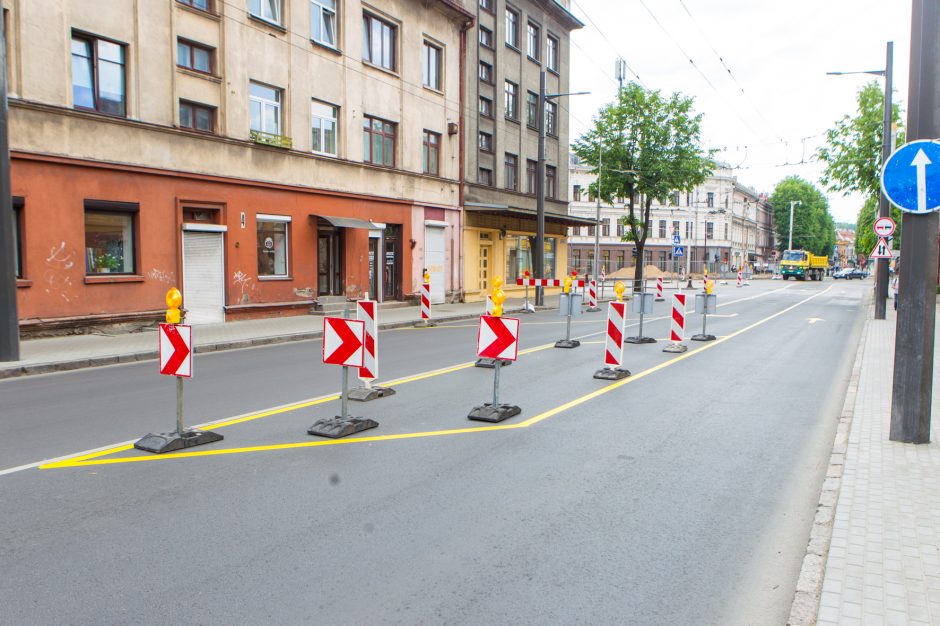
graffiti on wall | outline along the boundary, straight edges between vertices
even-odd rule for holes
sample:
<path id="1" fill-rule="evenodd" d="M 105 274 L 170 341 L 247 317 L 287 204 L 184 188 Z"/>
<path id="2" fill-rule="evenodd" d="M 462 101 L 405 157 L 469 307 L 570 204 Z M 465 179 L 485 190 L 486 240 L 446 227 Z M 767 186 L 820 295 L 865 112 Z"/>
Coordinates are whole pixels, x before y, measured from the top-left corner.
<path id="1" fill-rule="evenodd" d="M 255 287 L 254 279 L 250 276 L 241 271 L 236 271 L 233 275 L 233 283 L 236 288 L 240 289 L 239 301 L 243 304 L 250 302 L 251 298 L 250 293 L 254 291 Z"/>
<path id="2" fill-rule="evenodd" d="M 49 254 L 45 260 L 46 267 L 43 272 L 42 277 L 43 286 L 45 293 L 69 302 L 77 298 L 72 276 L 75 272 L 75 252 L 67 250 L 66 241 L 62 241 L 57 245 L 51 246 Z"/>

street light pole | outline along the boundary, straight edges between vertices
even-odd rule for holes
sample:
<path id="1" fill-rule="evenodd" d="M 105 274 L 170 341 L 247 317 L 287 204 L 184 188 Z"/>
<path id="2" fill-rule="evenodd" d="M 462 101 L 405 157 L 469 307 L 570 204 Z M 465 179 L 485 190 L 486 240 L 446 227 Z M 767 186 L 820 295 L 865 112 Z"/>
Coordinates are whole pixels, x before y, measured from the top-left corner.
<path id="1" fill-rule="evenodd" d="M 788 245 L 787 250 L 791 250 L 793 248 L 792 241 L 793 220 L 794 216 L 794 205 L 802 205 L 802 201 L 796 200 L 798 201 L 791 201 L 790 204 L 789 227 L 788 232 Z"/>
<path id="2" fill-rule="evenodd" d="M 597 280 L 599 273 L 597 269 L 599 261 L 599 243 L 600 231 L 601 209 L 601 178 L 603 158 L 603 148 L 602 143 L 599 143 L 599 159 L 597 185 L 596 204 L 596 220 L 595 231 L 594 254 L 594 261 L 592 269 L 591 277 Z"/>
<path id="3" fill-rule="evenodd" d="M 8 129 L 7 82 L 6 71 L 7 66 L 4 15 L 0 9 L 0 254 L 5 255 L 6 261 L 0 263 L 0 339 L 0 361 L 18 361 L 20 356 L 15 259 L 12 207 Z"/>

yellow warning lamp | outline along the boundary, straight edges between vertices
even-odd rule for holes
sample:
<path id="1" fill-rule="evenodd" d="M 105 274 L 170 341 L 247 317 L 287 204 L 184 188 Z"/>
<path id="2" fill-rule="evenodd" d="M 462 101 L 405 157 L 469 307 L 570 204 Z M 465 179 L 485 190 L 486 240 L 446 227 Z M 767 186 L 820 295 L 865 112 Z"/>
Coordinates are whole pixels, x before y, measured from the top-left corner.
<path id="1" fill-rule="evenodd" d="M 493 304 L 491 311 L 491 315 L 495 317 L 501 317 L 503 310 L 502 306 L 506 299 L 506 295 L 501 288 L 504 283 L 502 278 L 499 276 L 495 276 L 493 281 L 494 290 L 491 297 Z"/>
<path id="2" fill-rule="evenodd" d="M 430 283 L 430 276 L 429 272 L 425 269 L 423 276 L 424 283 Z"/>
<path id="3" fill-rule="evenodd" d="M 705 284 L 706 292 L 707 294 L 711 294 L 713 293 L 714 281 L 712 280 L 707 280 Z"/>
<path id="4" fill-rule="evenodd" d="M 619 281 L 614 286 L 615 292 L 617 296 L 617 301 L 622 303 L 623 294 L 625 290 L 625 286 L 623 282 Z"/>
<path id="5" fill-rule="evenodd" d="M 177 324 L 181 323 L 181 313 L 180 308 L 182 304 L 182 296 L 180 291 L 176 287 L 169 289 L 166 294 L 165 299 L 167 305 L 166 316 L 166 323 L 171 324 Z"/>
<path id="6" fill-rule="evenodd" d="M 569 293 L 572 285 L 572 278 L 568 276 L 566 276 L 564 280 L 563 286 L 563 290 L 565 294 Z"/>

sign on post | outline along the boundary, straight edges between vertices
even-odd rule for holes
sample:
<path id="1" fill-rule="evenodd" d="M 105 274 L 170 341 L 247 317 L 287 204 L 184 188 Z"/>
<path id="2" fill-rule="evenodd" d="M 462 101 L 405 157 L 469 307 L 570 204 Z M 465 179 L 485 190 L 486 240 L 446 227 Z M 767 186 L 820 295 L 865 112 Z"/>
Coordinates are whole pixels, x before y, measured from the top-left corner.
<path id="1" fill-rule="evenodd" d="M 883 238 L 891 237 L 894 233 L 896 229 L 896 224 L 891 217 L 880 217 L 873 223 L 873 229 L 876 236 Z"/>
<path id="2" fill-rule="evenodd" d="M 516 361 L 518 356 L 518 338 L 520 323 L 518 318 L 495 317 L 490 315 L 480 316 L 480 322 L 478 332 L 478 338 L 477 353 L 480 358 L 488 358 L 503 361 Z"/>
<path id="3" fill-rule="evenodd" d="M 359 368 L 363 367 L 363 356 L 364 322 L 350 319 L 325 317 L 323 329 L 322 363 Z"/>
<path id="4" fill-rule="evenodd" d="M 680 245 L 675 245 L 673 248 L 673 256 L 677 258 L 683 257 L 684 255 L 684 247 Z"/>
<path id="5" fill-rule="evenodd" d="M 881 237 L 872 252 L 870 256 L 871 259 L 888 259 L 892 258 L 891 250 L 885 238 Z"/>
<path id="6" fill-rule="evenodd" d="M 159 328 L 159 361 L 161 374 L 188 378 L 192 376 L 192 326 L 186 325 L 160 323 Z"/>
<path id="7" fill-rule="evenodd" d="M 912 213 L 928 213 L 940 209 L 940 143 L 930 140 L 921 140 L 909 143 L 895 151 L 886 161 L 882 169 L 881 180 L 882 191 L 887 199 L 902 211 Z"/>

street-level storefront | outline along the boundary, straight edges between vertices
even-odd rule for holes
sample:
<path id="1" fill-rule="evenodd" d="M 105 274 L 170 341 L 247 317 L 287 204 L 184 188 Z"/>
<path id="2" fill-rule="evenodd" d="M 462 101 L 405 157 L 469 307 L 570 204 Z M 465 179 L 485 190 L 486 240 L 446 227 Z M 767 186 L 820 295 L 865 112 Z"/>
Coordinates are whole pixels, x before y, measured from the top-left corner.
<path id="1" fill-rule="evenodd" d="M 365 292 L 385 300 L 404 300 L 421 277 L 412 273 L 422 266 L 425 234 L 425 211 L 429 211 L 451 239 L 459 221 L 459 209 L 415 207 L 411 202 L 345 195 L 296 187 L 13 153 L 12 169 L 19 318 L 25 332 L 106 323 L 151 323 L 163 315 L 165 291 L 175 285 L 182 289 L 190 323 L 208 323 L 243 318 L 307 313 L 319 296 L 361 297 Z M 448 274 L 447 289 L 455 290 Z"/>
<path id="2" fill-rule="evenodd" d="M 536 276 L 533 270 L 533 250 L 535 245 L 536 223 L 534 212 L 523 209 L 472 205 L 468 204 L 465 208 L 464 248 L 465 252 L 465 301 L 483 301 L 492 288 L 492 279 L 496 276 L 502 277 L 505 284 L 504 291 L 511 293 L 525 288 L 516 285 L 516 279 L 524 276 L 527 270 L 535 278 L 562 278 L 573 268 L 569 267 L 567 236 L 568 226 L 578 226 L 595 223 L 594 221 L 546 212 L 545 221 L 544 256 L 545 276 Z"/>

